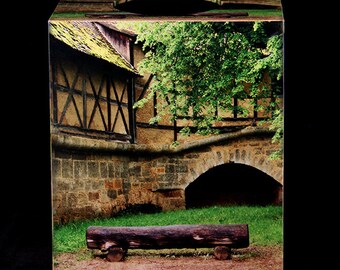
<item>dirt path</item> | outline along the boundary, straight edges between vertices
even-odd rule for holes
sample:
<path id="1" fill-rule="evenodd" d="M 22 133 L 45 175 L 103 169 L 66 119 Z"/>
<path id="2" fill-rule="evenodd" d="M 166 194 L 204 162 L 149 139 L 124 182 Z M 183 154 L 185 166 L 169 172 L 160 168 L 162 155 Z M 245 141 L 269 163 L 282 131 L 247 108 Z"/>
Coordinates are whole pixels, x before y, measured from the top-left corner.
<path id="1" fill-rule="evenodd" d="M 109 262 L 102 256 L 86 251 L 78 253 L 65 253 L 54 256 L 54 269 L 57 270 L 172 270 L 227 270 L 283 270 L 283 250 L 281 246 L 269 247 L 264 247 L 254 246 L 243 249 L 233 250 L 232 259 L 223 261 L 215 259 L 210 251 L 187 251 L 183 250 L 174 252 L 170 251 L 139 251 L 129 250 L 125 261 L 121 262 Z"/>

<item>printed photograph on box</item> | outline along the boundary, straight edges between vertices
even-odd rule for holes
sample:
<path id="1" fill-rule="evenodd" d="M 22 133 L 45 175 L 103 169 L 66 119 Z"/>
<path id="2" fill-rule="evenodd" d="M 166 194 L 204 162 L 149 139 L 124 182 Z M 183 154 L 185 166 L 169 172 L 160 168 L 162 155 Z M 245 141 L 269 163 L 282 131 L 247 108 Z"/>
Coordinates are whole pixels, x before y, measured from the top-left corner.
<path id="1" fill-rule="evenodd" d="M 53 231 L 53 269 L 106 269 L 119 266 L 125 269 L 224 269 L 283 269 L 283 230 L 284 78 L 284 22 L 280 1 L 188 1 L 194 8 L 178 12 L 180 5 L 178 1 L 164 1 L 162 8 L 158 1 L 113 1 L 103 9 L 105 1 L 61 1 L 48 22 L 49 34 L 51 168 Z M 151 7 L 158 7 L 158 15 Z"/>
<path id="2" fill-rule="evenodd" d="M 158 17 L 161 16 L 172 16 L 190 17 L 199 15 L 204 16 L 222 16 L 231 19 L 243 20 L 244 19 L 249 20 L 266 19 L 275 20 L 282 19 L 282 5 L 280 0 L 60 0 L 51 18 L 61 17 L 59 18 L 81 18 L 95 16 L 107 17 L 146 16 Z"/>

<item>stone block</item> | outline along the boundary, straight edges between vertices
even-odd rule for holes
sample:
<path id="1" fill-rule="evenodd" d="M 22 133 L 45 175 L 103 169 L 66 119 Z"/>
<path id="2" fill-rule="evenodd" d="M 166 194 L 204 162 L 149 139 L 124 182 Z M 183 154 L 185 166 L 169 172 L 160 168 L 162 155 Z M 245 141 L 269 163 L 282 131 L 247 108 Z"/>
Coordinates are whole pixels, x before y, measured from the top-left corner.
<path id="1" fill-rule="evenodd" d="M 72 208 L 76 208 L 77 204 L 77 198 L 76 194 L 72 193 L 71 193 L 67 195 L 67 206 L 72 209 Z"/>
<path id="2" fill-rule="evenodd" d="M 88 197 L 86 193 L 84 192 L 79 192 L 77 195 L 77 205 L 79 206 L 83 206 L 87 204 L 88 202 Z"/>
<path id="3" fill-rule="evenodd" d="M 158 190 L 160 187 L 159 183 L 157 182 L 153 182 L 152 185 L 152 189 L 150 190 L 154 191 Z"/>
<path id="4" fill-rule="evenodd" d="M 116 189 L 122 189 L 123 187 L 123 183 L 122 179 L 114 179 L 113 182 L 113 188 Z"/>
<path id="5" fill-rule="evenodd" d="M 236 148 L 235 155 L 236 160 L 239 160 L 240 158 L 240 151 L 241 150 L 237 149 Z"/>
<path id="6" fill-rule="evenodd" d="M 92 189 L 92 185 L 91 181 L 87 180 L 85 183 L 85 191 L 88 191 Z"/>
<path id="7" fill-rule="evenodd" d="M 176 172 L 180 173 L 184 173 L 188 172 L 188 166 L 186 165 L 178 165 L 176 168 Z"/>
<path id="8" fill-rule="evenodd" d="M 115 170 L 116 172 L 115 164 L 111 162 L 109 163 L 108 164 L 108 177 L 110 178 L 114 178 L 115 176 Z"/>
<path id="9" fill-rule="evenodd" d="M 263 157 L 262 156 L 258 162 L 259 165 L 261 165 L 265 162 L 265 158 Z"/>
<path id="10" fill-rule="evenodd" d="M 222 155 L 220 151 L 217 151 L 216 154 L 218 159 L 221 160 L 222 159 Z"/>
<path id="11" fill-rule="evenodd" d="M 62 160 L 62 177 L 65 178 L 73 178 L 73 161 L 71 160 Z"/>
<path id="12" fill-rule="evenodd" d="M 59 192 L 59 194 L 55 194 L 53 197 L 53 208 L 56 213 L 56 209 L 63 207 L 62 206 L 62 196 Z"/>
<path id="13" fill-rule="evenodd" d="M 199 158 L 199 154 L 195 153 L 189 153 L 191 154 L 187 154 L 186 153 L 185 158 L 191 159 L 195 159 Z"/>
<path id="14" fill-rule="evenodd" d="M 124 180 L 123 183 L 123 189 L 125 193 L 128 193 L 129 192 L 131 188 L 131 184 L 126 180 Z"/>
<path id="15" fill-rule="evenodd" d="M 81 179 L 76 179 L 73 183 L 73 188 L 77 190 L 85 190 L 85 180 Z"/>
<path id="16" fill-rule="evenodd" d="M 148 163 L 144 163 L 142 164 L 141 173 L 142 177 L 150 177 L 151 175 L 151 164 L 149 161 Z"/>
<path id="17" fill-rule="evenodd" d="M 114 177 L 116 178 L 120 178 L 122 175 L 123 170 L 124 170 L 122 166 L 121 162 L 117 162 L 116 164 L 115 162 L 115 172 Z"/>
<path id="18" fill-rule="evenodd" d="M 87 178 L 87 165 L 86 161 L 74 161 L 74 177 L 77 179 L 82 179 Z"/>
<path id="19" fill-rule="evenodd" d="M 185 194 L 184 190 L 174 189 L 176 190 L 172 190 L 160 191 L 159 193 L 166 198 L 183 198 L 185 197 L 184 192 Z"/>
<path id="20" fill-rule="evenodd" d="M 165 173 L 175 173 L 175 165 L 169 164 L 171 165 L 166 165 L 165 169 Z"/>
<path id="21" fill-rule="evenodd" d="M 89 192 L 88 195 L 88 199 L 91 201 L 99 200 L 99 193 L 97 192 Z"/>
<path id="22" fill-rule="evenodd" d="M 141 188 L 143 188 L 148 190 L 152 190 L 153 186 L 153 183 L 151 182 L 143 182 L 142 184 L 141 182 L 141 186 L 140 184 Z"/>
<path id="23" fill-rule="evenodd" d="M 61 171 L 61 160 L 57 159 L 53 159 L 52 162 L 52 173 L 55 178 L 57 177 L 61 177 L 62 176 Z"/>
<path id="24" fill-rule="evenodd" d="M 54 186 L 54 191 L 57 192 L 66 192 L 70 190 L 70 184 L 68 182 L 64 181 L 61 181 L 61 180 L 57 182 L 56 186 Z"/>
<path id="25" fill-rule="evenodd" d="M 100 177 L 103 178 L 107 178 L 108 176 L 108 166 L 107 162 L 100 162 Z"/>
<path id="26" fill-rule="evenodd" d="M 141 176 L 141 166 L 139 165 L 135 165 L 129 168 L 129 176 Z"/>
<path id="27" fill-rule="evenodd" d="M 171 208 L 172 209 L 185 209 L 185 199 L 183 198 L 171 198 L 169 201 Z"/>
<path id="28" fill-rule="evenodd" d="M 244 161 L 245 161 L 246 157 L 246 150 L 244 149 L 242 149 L 241 154 L 241 160 Z"/>
<path id="29" fill-rule="evenodd" d="M 127 163 L 121 167 L 122 169 L 120 173 L 120 176 L 117 176 L 123 178 L 128 178 L 129 176 L 128 168 Z"/>
<path id="30" fill-rule="evenodd" d="M 107 189 L 113 189 L 113 181 L 111 180 L 104 180 L 104 188 Z"/>
<path id="31" fill-rule="evenodd" d="M 180 161 L 180 159 L 178 158 L 171 158 L 166 162 L 169 163 L 178 164 Z"/>
<path id="32" fill-rule="evenodd" d="M 88 176 L 91 178 L 98 178 L 99 176 L 99 169 L 98 162 L 88 162 Z"/>
<path id="33" fill-rule="evenodd" d="M 116 199 L 118 195 L 116 190 L 110 189 L 107 191 L 107 196 L 112 199 Z"/>
<path id="34" fill-rule="evenodd" d="M 169 174 L 159 175 L 157 178 L 159 182 L 167 183 L 170 186 L 175 182 L 178 180 L 178 174 L 176 173 L 167 173 Z"/>
<path id="35" fill-rule="evenodd" d="M 99 190 L 103 188 L 104 181 L 99 179 L 93 179 L 92 182 L 92 190 Z"/>
<path id="36" fill-rule="evenodd" d="M 159 174 L 164 174 L 165 172 L 165 167 L 156 167 L 158 168 L 154 168 L 156 169 L 154 170 L 157 176 L 158 173 Z"/>

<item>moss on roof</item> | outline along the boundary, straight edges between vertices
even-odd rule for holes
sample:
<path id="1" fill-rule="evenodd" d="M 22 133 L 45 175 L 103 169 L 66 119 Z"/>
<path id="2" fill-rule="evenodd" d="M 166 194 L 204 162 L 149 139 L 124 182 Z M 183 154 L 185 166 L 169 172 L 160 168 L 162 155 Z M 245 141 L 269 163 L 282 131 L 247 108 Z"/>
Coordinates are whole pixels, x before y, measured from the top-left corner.
<path id="1" fill-rule="evenodd" d="M 82 52 L 96 57 L 102 59 L 119 67 L 134 73 L 138 75 L 138 72 L 102 35 L 97 28 L 93 22 L 73 21 L 50 21 L 49 26 L 49 31 L 54 37 L 63 42 L 74 49 Z"/>

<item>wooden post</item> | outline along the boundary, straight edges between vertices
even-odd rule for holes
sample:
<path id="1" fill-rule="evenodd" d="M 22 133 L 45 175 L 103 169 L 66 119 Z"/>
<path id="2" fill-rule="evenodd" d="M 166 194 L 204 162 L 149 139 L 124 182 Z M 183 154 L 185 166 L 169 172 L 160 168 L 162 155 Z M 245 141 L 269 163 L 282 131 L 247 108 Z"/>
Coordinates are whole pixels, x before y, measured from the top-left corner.
<path id="1" fill-rule="evenodd" d="M 214 255 L 216 259 L 220 260 L 224 260 L 231 259 L 231 249 L 229 247 L 225 246 L 218 246 L 214 248 Z"/>
<path id="2" fill-rule="evenodd" d="M 173 142 L 177 142 L 177 121 L 178 120 L 174 119 L 174 128 L 173 126 L 174 137 Z"/>
<path id="3" fill-rule="evenodd" d="M 115 262 L 122 261 L 124 259 L 127 252 L 127 250 L 125 250 L 122 248 L 110 248 L 108 253 L 106 257 L 107 260 L 111 262 Z"/>

